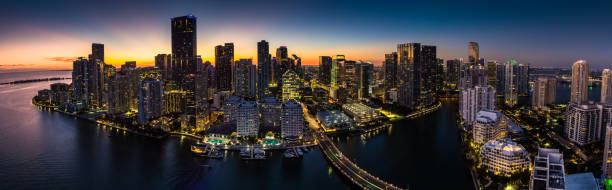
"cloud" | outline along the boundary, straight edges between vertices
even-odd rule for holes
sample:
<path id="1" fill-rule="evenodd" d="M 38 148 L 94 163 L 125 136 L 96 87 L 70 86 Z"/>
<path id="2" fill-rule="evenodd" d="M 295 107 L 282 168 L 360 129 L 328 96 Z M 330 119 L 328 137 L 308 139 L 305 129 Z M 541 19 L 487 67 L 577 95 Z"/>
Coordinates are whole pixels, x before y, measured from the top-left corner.
<path id="1" fill-rule="evenodd" d="M 48 57 L 44 59 L 46 59 L 46 60 L 58 62 L 69 63 L 73 62 L 75 59 L 76 61 L 76 57 Z"/>

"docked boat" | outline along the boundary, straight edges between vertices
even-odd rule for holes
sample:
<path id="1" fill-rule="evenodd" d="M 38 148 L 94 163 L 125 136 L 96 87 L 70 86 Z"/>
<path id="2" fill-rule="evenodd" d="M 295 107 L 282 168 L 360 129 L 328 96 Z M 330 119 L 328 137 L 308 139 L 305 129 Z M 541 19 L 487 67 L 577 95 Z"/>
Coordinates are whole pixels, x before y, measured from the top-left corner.
<path id="1" fill-rule="evenodd" d="M 250 153 L 251 154 L 249 149 L 241 149 L 240 152 L 240 156 L 243 157 L 250 157 Z"/>
<path id="2" fill-rule="evenodd" d="M 207 145 L 199 142 L 193 145 L 191 145 L 191 150 L 193 153 L 200 154 L 204 154 L 206 153 Z"/>

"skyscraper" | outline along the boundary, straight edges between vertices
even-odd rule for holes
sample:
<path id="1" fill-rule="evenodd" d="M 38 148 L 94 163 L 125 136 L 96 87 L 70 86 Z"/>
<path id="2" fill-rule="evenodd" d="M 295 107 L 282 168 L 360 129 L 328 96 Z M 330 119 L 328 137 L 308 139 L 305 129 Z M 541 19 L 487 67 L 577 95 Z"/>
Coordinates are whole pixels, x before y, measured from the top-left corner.
<path id="1" fill-rule="evenodd" d="M 523 95 L 529 95 L 529 88 L 530 90 L 529 81 L 529 66 L 524 64 L 519 64 L 514 67 L 515 77 L 515 84 L 517 88 L 517 93 Z"/>
<path id="2" fill-rule="evenodd" d="M 539 108 L 543 108 L 548 105 L 550 104 L 554 104 L 556 96 L 556 79 L 551 77 L 540 77 L 535 83 L 533 89 L 532 102 L 532 106 Z"/>
<path id="3" fill-rule="evenodd" d="M 469 49 L 468 47 L 469 55 L 469 59 L 468 59 L 470 63 L 477 63 L 477 62 L 479 59 L 479 47 L 478 43 L 474 42 L 469 42 Z"/>
<path id="4" fill-rule="evenodd" d="M 192 15 L 185 15 L 187 16 L 176 17 L 171 19 L 171 35 L 172 57 L 172 63 L 173 75 L 179 84 L 183 84 L 187 74 L 194 74 L 197 70 L 196 66 L 197 44 L 197 32 L 196 17 Z M 182 88 L 186 88 L 182 85 L 178 85 Z"/>
<path id="5" fill-rule="evenodd" d="M 565 179 L 564 166 L 563 155 L 558 149 L 554 149 L 540 148 L 536 157 L 535 155 L 534 161 L 530 184 L 530 190 L 561 190 L 565 189 Z"/>
<path id="6" fill-rule="evenodd" d="M 215 78 L 216 76 L 217 89 L 221 91 L 232 91 L 232 85 L 234 81 L 233 72 L 234 48 L 233 43 L 225 43 L 225 45 L 219 45 L 215 47 Z"/>
<path id="7" fill-rule="evenodd" d="M 98 43 L 92 43 L 92 49 L 91 60 L 100 60 L 100 62 L 104 62 L 104 44 Z"/>
<path id="8" fill-rule="evenodd" d="M 73 88 L 72 99 L 75 104 L 80 104 L 84 108 L 88 107 L 89 103 L 88 80 L 87 72 L 88 60 L 82 57 L 80 57 L 73 61 L 72 80 Z"/>
<path id="9" fill-rule="evenodd" d="M 570 141 L 574 142 L 582 146 L 588 144 L 599 141 L 603 138 L 602 133 L 605 126 L 608 123 L 612 120 L 612 105 L 600 104 L 594 104 L 586 102 L 578 103 L 570 102 L 566 111 L 565 133 Z"/>
<path id="10" fill-rule="evenodd" d="M 398 72 L 398 100 L 401 105 L 408 108 L 419 108 L 433 103 L 435 96 L 435 79 L 434 79 L 437 61 L 436 60 L 436 46 L 430 46 L 422 45 L 419 43 L 407 43 L 405 44 L 398 44 L 397 49 L 399 63 Z"/>
<path id="11" fill-rule="evenodd" d="M 259 116 L 258 107 L 257 103 L 250 101 L 246 101 L 241 103 L 238 108 L 236 120 L 237 134 L 240 137 L 257 137 L 259 129 Z"/>
<path id="12" fill-rule="evenodd" d="M 299 89 L 300 87 L 299 78 L 296 73 L 291 70 L 288 70 L 282 77 L 282 81 L 281 79 L 282 84 L 281 89 L 282 87 L 282 102 L 286 102 L 293 99 L 294 100 L 299 100 Z"/>
<path id="13" fill-rule="evenodd" d="M 248 99 L 254 100 L 256 97 L 256 84 L 257 80 L 256 76 L 257 76 L 256 66 L 252 64 L 252 59 L 241 59 L 236 62 L 235 71 L 236 81 L 234 89 L 235 89 L 235 94 L 243 98 Z"/>
<path id="14" fill-rule="evenodd" d="M 385 92 L 391 89 L 396 87 L 397 83 L 397 71 L 398 65 L 397 60 L 398 62 L 398 57 L 397 52 L 393 52 L 389 54 L 385 54 L 384 69 L 384 84 Z"/>
<path id="15" fill-rule="evenodd" d="M 588 78 L 590 73 L 589 66 L 585 60 L 577 60 L 572 66 L 571 97 L 570 101 L 575 103 L 588 102 Z"/>
<path id="16" fill-rule="evenodd" d="M 506 62 L 504 70 L 504 83 L 505 81 L 504 88 L 504 100 L 505 104 L 511 107 L 517 104 L 517 99 L 518 97 L 515 77 L 516 73 L 514 71 L 515 65 L 517 64 L 517 60 L 511 59 Z"/>
<path id="17" fill-rule="evenodd" d="M 161 70 L 162 78 L 165 80 L 171 80 L 173 79 L 171 75 L 172 73 L 172 69 L 171 65 L 172 61 L 172 57 L 171 54 L 159 54 L 155 56 L 155 67 L 159 68 Z"/>
<path id="18" fill-rule="evenodd" d="M 292 66 L 288 56 L 288 51 L 286 46 L 280 46 L 276 51 L 276 61 L 279 68 L 279 70 L 274 73 L 277 77 L 275 78 L 279 79 L 284 75 L 286 71 L 292 69 Z"/>
<path id="19" fill-rule="evenodd" d="M 370 97 L 370 89 L 372 81 L 374 80 L 373 75 L 374 66 L 372 63 L 368 62 L 363 62 L 360 64 L 361 70 L 360 68 L 359 85 L 359 91 L 358 96 L 360 100 L 366 99 Z"/>
<path id="20" fill-rule="evenodd" d="M 304 119 L 302 106 L 294 100 L 290 100 L 290 101 L 283 103 L 281 109 L 281 138 L 297 139 L 302 137 L 303 133 Z"/>
<path id="21" fill-rule="evenodd" d="M 265 97 L 269 89 L 269 85 L 271 78 L 271 56 L 269 53 L 269 43 L 264 40 L 257 43 L 257 74 L 258 72 L 257 79 L 257 97 L 261 99 L 261 98 Z"/>
<path id="22" fill-rule="evenodd" d="M 331 74 L 332 64 L 332 58 L 329 56 L 320 56 L 319 59 L 319 69 L 318 78 L 319 82 L 320 82 L 325 85 L 330 85 Z"/>
<path id="23" fill-rule="evenodd" d="M 158 117 L 162 115 L 164 107 L 163 104 L 163 83 L 161 80 L 149 78 L 145 78 L 139 85 L 138 96 L 138 121 L 141 123 L 147 123 L 150 119 Z"/>
<path id="24" fill-rule="evenodd" d="M 459 107 L 460 113 L 462 118 L 465 123 L 470 124 L 475 121 L 477 113 L 482 110 L 495 110 L 495 89 L 490 86 L 477 86 L 473 88 L 469 88 L 461 91 L 461 96 Z"/>
<path id="25" fill-rule="evenodd" d="M 612 71 L 609 69 L 604 69 L 602 73 L 602 79 L 601 98 L 601 102 L 603 103 L 607 103 L 612 104 Z"/>
<path id="26" fill-rule="evenodd" d="M 330 88 L 329 93 L 330 91 L 330 97 L 335 100 L 337 100 L 338 96 L 337 97 L 337 92 L 339 88 L 343 71 L 343 68 L 345 63 L 345 59 L 344 55 L 336 55 L 336 56 L 332 61 L 332 63 L 330 75 Z"/>
<path id="27" fill-rule="evenodd" d="M 458 59 L 454 59 L 452 60 L 447 60 L 446 64 L 446 77 L 445 75 L 447 89 L 454 90 L 458 89 L 459 84 L 460 72 L 460 60 Z"/>
<path id="28" fill-rule="evenodd" d="M 612 179 L 612 124 L 608 123 L 605 127 L 605 133 L 604 146 L 603 159 L 602 172 L 605 179 Z"/>

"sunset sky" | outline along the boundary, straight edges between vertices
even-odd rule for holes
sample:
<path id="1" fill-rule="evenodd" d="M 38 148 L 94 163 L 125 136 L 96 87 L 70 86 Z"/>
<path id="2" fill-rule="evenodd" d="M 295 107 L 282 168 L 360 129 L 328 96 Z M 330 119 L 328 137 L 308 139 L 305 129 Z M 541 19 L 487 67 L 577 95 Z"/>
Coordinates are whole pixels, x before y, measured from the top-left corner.
<path id="1" fill-rule="evenodd" d="M 190 14 L 197 16 L 197 29 L 198 53 L 206 60 L 214 60 L 213 46 L 227 42 L 235 42 L 236 58 L 256 58 L 256 41 L 269 40 L 272 55 L 280 45 L 288 46 L 289 54 L 296 54 L 302 58 L 305 65 L 318 65 L 318 56 L 344 54 L 348 59 L 370 61 L 378 65 L 384 58 L 384 54 L 395 51 L 397 43 L 418 42 L 437 46 L 438 57 L 446 59 L 467 57 L 467 45 L 470 40 L 480 43 L 481 56 L 489 60 L 505 60 L 511 58 L 536 66 L 567 67 L 577 59 L 586 59 L 593 69 L 612 68 L 612 2 L 608 0 L 576 3 L 572 1 L 470 1 L 470 3 L 454 1 L 318 1 L 236 1 L 232 0 L 214 1 L 139 1 L 126 2 L 112 1 L 5 1 L 0 8 L 0 70 L 13 69 L 71 69 L 71 60 L 80 56 L 86 57 L 91 50 L 91 42 L 105 43 L 106 62 L 115 65 L 120 65 L 127 60 L 135 60 L 139 66 L 152 65 L 154 56 L 159 53 L 170 53 L 170 18 Z"/>

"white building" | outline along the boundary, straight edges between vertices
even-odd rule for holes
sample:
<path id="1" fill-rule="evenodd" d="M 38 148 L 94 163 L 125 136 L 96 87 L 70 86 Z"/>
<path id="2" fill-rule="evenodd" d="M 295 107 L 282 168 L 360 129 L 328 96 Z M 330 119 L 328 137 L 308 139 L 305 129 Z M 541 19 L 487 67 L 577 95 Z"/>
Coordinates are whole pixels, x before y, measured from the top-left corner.
<path id="1" fill-rule="evenodd" d="M 612 71 L 609 69 L 604 69 L 602 73 L 602 79 L 601 98 L 601 102 L 603 103 L 607 103 L 612 104 Z"/>
<path id="2" fill-rule="evenodd" d="M 259 115 L 257 103 L 249 101 L 245 101 L 239 105 L 237 113 L 236 121 L 237 133 L 239 137 L 257 137 L 258 133 L 259 125 Z"/>
<path id="3" fill-rule="evenodd" d="M 503 115 L 501 113 L 494 111 L 486 111 L 484 110 L 477 113 L 476 120 L 473 125 L 473 135 L 474 143 L 483 144 L 491 140 L 504 138 L 506 134 L 506 126 L 502 119 Z"/>
<path id="4" fill-rule="evenodd" d="M 605 130 L 605 139 L 604 143 L 605 147 L 603 155 L 603 159 L 602 172 L 605 178 L 608 179 L 612 179 L 612 123 L 608 123 Z"/>
<path id="5" fill-rule="evenodd" d="M 286 102 L 292 99 L 297 100 L 298 100 L 300 95 L 299 93 L 300 83 L 300 79 L 298 75 L 293 71 L 292 70 L 288 70 L 283 74 L 282 79 L 282 84 L 281 88 L 282 92 L 282 102 Z"/>
<path id="6" fill-rule="evenodd" d="M 138 121 L 141 123 L 147 123 L 150 119 L 158 117 L 162 115 L 164 110 L 163 99 L 163 82 L 157 79 L 147 78 L 139 83 L 138 94 Z"/>
<path id="7" fill-rule="evenodd" d="M 538 155 L 534 159 L 533 170 L 531 175 L 530 186 L 530 190 L 565 190 L 565 180 L 564 165 L 563 156 L 558 149 L 553 149 L 541 148 L 538 151 Z"/>
<path id="8" fill-rule="evenodd" d="M 597 104 L 593 102 L 573 103 L 571 101 L 567 108 L 566 113 L 565 133 L 569 140 L 574 142 L 582 146 L 588 144 L 599 141 L 604 137 L 602 133 L 604 128 L 603 127 L 612 120 L 612 104 Z"/>
<path id="9" fill-rule="evenodd" d="M 535 83 L 533 88 L 532 101 L 532 105 L 537 108 L 543 109 L 547 109 L 547 105 L 553 104 L 555 103 L 556 93 L 556 84 L 557 82 L 555 78 L 549 77 L 540 77 Z"/>
<path id="10" fill-rule="evenodd" d="M 480 154 L 482 164 L 488 171 L 492 172 L 496 175 L 511 176 L 512 174 L 527 170 L 529 167 L 529 154 L 522 145 L 516 143 L 509 139 L 498 139 L 496 140 L 492 140 L 486 143 L 481 147 Z"/>
<path id="11" fill-rule="evenodd" d="M 303 110 L 300 104 L 293 100 L 291 100 L 282 104 L 281 111 L 282 116 L 281 117 L 281 138 L 289 138 L 296 139 L 302 137 L 303 133 L 304 119 Z"/>
<path id="12" fill-rule="evenodd" d="M 490 86 L 476 86 L 476 87 L 463 90 L 461 92 L 460 112 L 463 120 L 465 123 L 470 124 L 476 119 L 476 115 L 478 111 L 485 110 L 495 110 L 495 89 Z"/>

